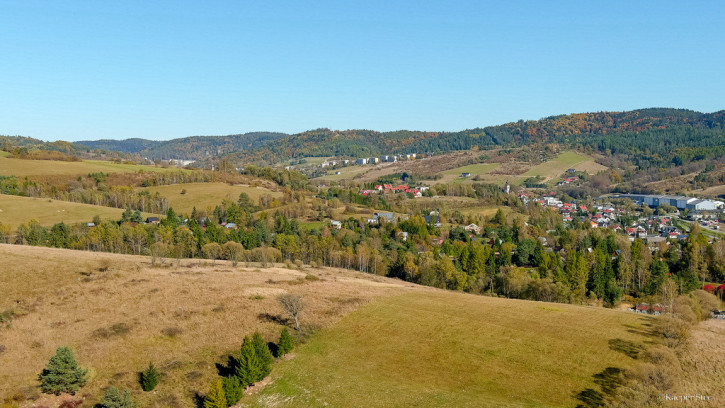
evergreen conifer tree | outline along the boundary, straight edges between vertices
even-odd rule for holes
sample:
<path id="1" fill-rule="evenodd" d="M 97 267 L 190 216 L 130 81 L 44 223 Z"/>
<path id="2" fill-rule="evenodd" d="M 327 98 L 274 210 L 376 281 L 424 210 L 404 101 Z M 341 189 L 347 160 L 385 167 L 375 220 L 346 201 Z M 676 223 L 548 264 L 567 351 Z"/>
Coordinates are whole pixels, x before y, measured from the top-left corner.
<path id="1" fill-rule="evenodd" d="M 281 357 L 288 353 L 292 350 L 293 346 L 293 341 L 289 333 L 288 328 L 284 327 L 281 332 L 280 338 L 278 344 L 277 353 L 277 357 Z"/>
<path id="2" fill-rule="evenodd" d="M 223 387 L 226 400 L 229 407 L 235 404 L 242 398 L 244 391 L 244 386 L 236 375 L 231 375 L 233 376 L 223 378 Z"/>
<path id="3" fill-rule="evenodd" d="M 64 392 L 71 393 L 75 393 L 81 387 L 85 385 L 87 380 L 87 369 L 80 368 L 74 357 L 72 350 L 68 347 L 59 347 L 55 355 L 51 358 L 39 377 L 41 384 L 41 388 L 44 393 L 52 393 L 57 395 Z"/>
<path id="4" fill-rule="evenodd" d="M 212 383 L 209 391 L 204 401 L 204 408 L 227 408 L 227 402 L 224 391 L 222 379 L 217 379 Z"/>
<path id="5" fill-rule="evenodd" d="M 159 374 L 155 367 L 150 363 L 148 368 L 141 373 L 140 383 L 144 391 L 151 391 L 158 385 L 159 379 Z"/>
<path id="6" fill-rule="evenodd" d="M 260 362 L 260 373 L 259 377 L 257 381 L 261 380 L 268 376 L 271 372 L 271 368 L 274 358 L 267 344 L 264 340 L 259 332 L 255 332 L 252 341 L 255 351 Z"/>
<path id="7" fill-rule="evenodd" d="M 102 408 L 135 408 L 136 405 L 132 398 L 129 390 L 125 390 L 122 392 L 117 388 L 112 386 L 106 390 L 101 405 Z"/>
<path id="8" fill-rule="evenodd" d="M 254 384 L 258 380 L 261 373 L 261 369 L 262 367 L 251 339 L 247 335 L 243 341 L 240 357 L 238 360 L 238 365 L 236 369 L 236 375 L 240 380 L 243 386 Z"/>

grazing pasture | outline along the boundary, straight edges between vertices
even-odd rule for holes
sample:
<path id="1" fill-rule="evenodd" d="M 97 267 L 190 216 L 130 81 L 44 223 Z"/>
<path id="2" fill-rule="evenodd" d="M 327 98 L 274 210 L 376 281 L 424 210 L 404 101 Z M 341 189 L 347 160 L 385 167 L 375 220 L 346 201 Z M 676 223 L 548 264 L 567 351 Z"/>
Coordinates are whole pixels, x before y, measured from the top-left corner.
<path id="1" fill-rule="evenodd" d="M 75 162 L 67 161 L 35 160 L 28 160 L 11 158 L 4 155 L 0 155 L 0 176 L 9 176 L 13 175 L 18 177 L 35 176 L 76 175 L 86 175 L 90 173 L 100 172 L 109 173 L 125 173 L 143 171 L 160 172 L 183 171 L 190 171 L 174 167 L 162 167 L 147 165 L 142 165 L 115 163 L 110 161 L 96 160 L 87 160 Z"/>
<path id="2" fill-rule="evenodd" d="M 96 216 L 106 219 L 120 220 L 123 209 L 62 201 L 43 198 L 34 198 L 6 195 L 0 194 L 0 223 L 7 225 L 14 229 L 23 223 L 27 223 L 33 219 L 37 220 L 40 224 L 48 226 L 60 222 L 70 223 L 89 222 Z"/>
<path id="3" fill-rule="evenodd" d="M 199 210 L 212 209 L 226 199 L 236 202 L 242 192 L 247 193 L 253 202 L 257 203 L 260 197 L 267 194 L 277 198 L 282 196 L 282 193 L 274 191 L 261 187 L 255 187 L 247 185 L 231 185 L 227 183 L 216 182 L 212 183 L 198 183 L 178 184 L 148 187 L 138 189 L 148 191 L 152 194 L 158 193 L 167 199 L 171 208 L 178 212 L 189 214 L 195 206 Z"/>
<path id="4" fill-rule="evenodd" d="M 355 406 L 376 407 L 399 406 L 438 407 L 485 406 L 518 407 L 559 407 L 577 405 L 575 395 L 587 388 L 598 388 L 594 377 L 609 367 L 623 369 L 633 366 L 635 361 L 616 345 L 644 345 L 649 340 L 643 333 L 651 323 L 651 318 L 629 313 L 598 308 L 494 298 L 439 291 L 414 291 L 403 295 L 380 298 L 345 317 L 336 325 L 321 331 L 296 351 L 296 357 L 279 365 L 272 375 L 274 381 L 252 400 L 243 400 L 243 406 L 263 407 L 282 406 L 298 407 L 319 406 Z"/>

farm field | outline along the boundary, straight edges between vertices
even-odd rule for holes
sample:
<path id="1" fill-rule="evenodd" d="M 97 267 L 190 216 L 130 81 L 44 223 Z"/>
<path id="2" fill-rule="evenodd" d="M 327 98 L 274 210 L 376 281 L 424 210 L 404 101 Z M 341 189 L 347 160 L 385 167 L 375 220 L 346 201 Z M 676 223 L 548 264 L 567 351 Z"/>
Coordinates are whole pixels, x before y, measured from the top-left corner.
<path id="1" fill-rule="evenodd" d="M 52 225 L 60 222 L 71 223 L 90 222 L 97 215 L 103 219 L 119 220 L 124 210 L 115 208 L 47 199 L 15 196 L 0 194 L 0 224 L 9 225 L 13 230 L 23 223 L 27 224 L 30 220 L 35 219 L 42 225 Z"/>
<path id="2" fill-rule="evenodd" d="M 112 173 L 121 173 L 136 172 L 141 170 L 155 172 L 188 171 L 174 167 L 170 167 L 166 168 L 146 165 L 138 165 L 115 163 L 110 161 L 92 160 L 73 162 L 42 160 L 29 160 L 17 159 L 0 156 L 0 176 L 8 176 L 13 175 L 19 177 L 43 175 L 85 175 L 89 173 L 99 172 Z"/>
<path id="3" fill-rule="evenodd" d="M 357 176 L 373 169 L 373 165 L 352 165 L 350 166 L 344 167 L 334 170 L 329 170 L 328 173 L 324 176 L 316 178 L 315 180 L 333 181 L 350 180 Z M 335 174 L 338 170 L 341 174 L 337 175 Z"/>
<path id="4" fill-rule="evenodd" d="M 508 214 L 513 212 L 510 207 L 506 206 L 490 206 L 488 207 L 474 207 L 464 208 L 460 209 L 460 213 L 468 215 L 474 215 L 481 216 L 489 218 L 496 214 L 496 213 L 500 208 L 504 214 Z M 528 216 L 524 214 L 520 214 L 518 215 L 525 218 Z"/>
<path id="5" fill-rule="evenodd" d="M 243 400 L 243 406 L 254 407 L 288 406 L 295 407 L 324 406 L 357 406 L 374 407 L 393 406 L 442 407 L 480 406 L 521 407 L 559 407 L 576 405 L 575 394 L 587 388 L 598 389 L 593 377 L 609 367 L 628 368 L 636 361 L 615 348 L 611 344 L 644 344 L 649 340 L 639 331 L 649 325 L 650 318 L 624 312 L 596 308 L 494 298 L 439 291 L 415 292 L 380 299 L 347 316 L 338 324 L 321 332 L 297 350 L 295 358 L 280 364 L 273 373 L 272 383 L 252 400 Z"/>
<path id="6" fill-rule="evenodd" d="M 584 171 L 588 173 L 595 173 L 601 170 L 606 170 L 606 167 L 598 164 L 589 156 L 580 154 L 572 151 L 568 151 L 559 154 L 556 158 L 533 167 L 518 178 L 521 180 L 531 177 L 541 176 L 547 181 L 554 179 L 566 171 L 567 169 L 572 168 L 578 171 Z"/>
<path id="7" fill-rule="evenodd" d="M 500 163 L 483 163 L 479 164 L 476 164 L 459 167 L 441 172 L 443 176 L 438 182 L 464 181 L 465 179 L 461 178 L 461 174 L 465 172 L 470 173 L 472 177 L 483 175 L 488 173 L 500 167 Z"/>
<path id="8" fill-rule="evenodd" d="M 225 198 L 236 202 L 242 192 L 247 193 L 256 204 L 260 196 L 268 194 L 274 197 L 281 197 L 282 193 L 273 191 L 260 187 L 254 187 L 246 185 L 233 185 L 218 182 L 216 183 L 193 183 L 156 186 L 137 189 L 149 191 L 152 194 L 158 193 L 162 196 L 168 199 L 169 205 L 177 212 L 189 214 L 195 206 L 198 210 L 206 210 L 220 204 Z M 186 194 L 181 194 L 184 189 Z"/>
<path id="9" fill-rule="evenodd" d="M 80 365 L 90 369 L 90 382 L 79 394 L 91 406 L 100 400 L 104 389 L 110 385 L 130 389 L 141 407 L 196 407 L 195 394 L 206 394 L 210 382 L 217 376 L 216 363 L 226 364 L 228 355 L 238 352 L 244 336 L 260 330 L 267 341 L 276 341 L 285 318 L 275 296 L 284 293 L 302 294 L 306 307 L 300 319 L 304 330 L 332 326 L 344 315 L 379 296 L 388 296 L 419 289 L 414 285 L 373 275 L 330 269 L 286 269 L 282 267 L 233 267 L 225 261 L 209 262 L 197 260 L 166 261 L 161 266 L 152 267 L 147 257 L 1 244 L 0 262 L 3 266 L 0 282 L 3 292 L 0 302 L 0 312 L 12 310 L 16 317 L 0 329 L 0 368 L 0 404 L 7 399 L 36 399 L 32 405 L 58 406 L 53 397 L 39 394 L 38 374 L 59 346 L 71 346 Z M 153 393 L 143 393 L 137 381 L 137 372 L 148 366 L 151 360 L 161 372 L 161 383 Z M 29 403 L 20 403 L 21 408 L 30 407 Z"/>

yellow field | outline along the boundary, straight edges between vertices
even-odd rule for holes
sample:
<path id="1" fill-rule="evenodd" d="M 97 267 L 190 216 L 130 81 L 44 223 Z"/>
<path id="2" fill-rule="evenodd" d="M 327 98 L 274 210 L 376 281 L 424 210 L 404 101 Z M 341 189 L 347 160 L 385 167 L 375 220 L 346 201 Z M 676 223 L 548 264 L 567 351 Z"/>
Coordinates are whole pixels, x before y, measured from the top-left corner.
<path id="1" fill-rule="evenodd" d="M 352 180 L 356 176 L 364 173 L 373 169 L 373 166 L 369 165 L 355 165 L 353 166 L 344 167 L 334 170 L 330 170 L 325 176 L 319 177 L 315 180 L 337 181 L 344 180 Z M 335 174 L 338 170 L 341 174 L 337 175 Z"/>
<path id="2" fill-rule="evenodd" d="M 0 223 L 11 226 L 15 230 L 20 224 L 27 223 L 34 218 L 42 225 L 50 225 L 60 222 L 70 223 L 91 222 L 96 215 L 104 219 L 119 220 L 124 210 L 115 208 L 47 199 L 23 197 L 0 194 Z"/>
<path id="3" fill-rule="evenodd" d="M 606 170 L 606 167 L 598 164 L 589 156 L 576 153 L 577 152 L 569 151 L 559 154 L 555 159 L 539 164 L 518 177 L 521 180 L 531 177 L 540 176 L 546 180 L 550 180 L 555 178 L 566 172 L 568 169 L 572 168 L 578 171 L 584 171 L 593 174 L 601 170 Z"/>
<path id="4" fill-rule="evenodd" d="M 166 168 L 144 165 L 119 164 L 108 161 L 94 160 L 72 162 L 41 160 L 27 160 L 10 158 L 0 156 L 0 175 L 7 176 L 12 175 L 20 177 L 44 175 L 83 175 L 96 172 L 115 173 L 121 173 L 136 172 L 140 170 L 158 172 L 183 171 L 189 171 L 173 167 Z"/>
<path id="5" fill-rule="evenodd" d="M 253 187 L 245 185 L 230 185 L 227 183 L 191 183 L 187 184 L 181 184 L 158 186 L 137 189 L 139 190 L 146 190 L 153 194 L 157 192 L 162 196 L 168 199 L 169 205 L 177 212 L 190 213 L 195 206 L 199 210 L 205 210 L 212 209 L 217 205 L 221 204 L 222 200 L 227 199 L 236 202 L 242 192 L 247 193 L 256 204 L 260 196 L 268 194 L 274 197 L 281 197 L 283 193 L 273 191 L 260 187 Z M 183 189 L 186 193 L 182 194 Z"/>
<path id="6" fill-rule="evenodd" d="M 295 358 L 280 364 L 272 373 L 273 382 L 251 400 L 243 400 L 243 406 L 270 407 L 281 405 L 287 407 L 334 406 L 387 407 L 391 406 L 442 407 L 574 407 L 577 402 L 573 396 L 587 388 L 598 389 L 594 376 L 608 367 L 624 369 L 634 366 L 636 360 L 613 348 L 611 344 L 628 344 L 645 345 L 649 339 L 640 333 L 652 320 L 635 314 L 598 308 L 494 298 L 439 291 L 416 292 L 393 297 L 381 298 L 344 318 L 340 323 L 322 332 L 297 350 Z"/>
<path id="7" fill-rule="evenodd" d="M 57 398 L 43 395 L 33 403 L 24 400 L 39 396 L 38 374 L 59 346 L 71 346 L 80 365 L 90 369 L 90 381 L 79 394 L 88 400 L 83 406 L 91 406 L 100 401 L 104 389 L 110 385 L 130 389 L 141 407 L 196 407 L 195 395 L 206 393 L 210 382 L 217 377 L 216 363 L 226 364 L 228 355 L 238 352 L 244 336 L 259 330 L 268 341 L 277 341 L 281 327 L 277 321 L 286 319 L 275 297 L 283 293 L 301 294 L 306 305 L 300 321 L 303 327 L 330 327 L 344 315 L 377 297 L 395 294 L 411 289 L 409 284 L 372 275 L 332 270 L 292 270 L 276 267 L 262 269 L 235 267 L 218 260 L 215 265 L 197 260 L 182 260 L 180 265 L 167 260 L 161 267 L 150 267 L 150 258 L 36 247 L 0 245 L 0 288 L 0 312 L 13 309 L 17 316 L 6 326 L 4 322 L 0 331 L 0 401 L 14 399 L 21 401 L 21 408 L 32 406 L 58 407 Z M 161 371 L 161 381 L 155 392 L 143 393 L 137 381 L 137 372 L 147 367 L 151 360 Z M 309 273 L 318 276 L 316 280 L 304 279 Z"/>

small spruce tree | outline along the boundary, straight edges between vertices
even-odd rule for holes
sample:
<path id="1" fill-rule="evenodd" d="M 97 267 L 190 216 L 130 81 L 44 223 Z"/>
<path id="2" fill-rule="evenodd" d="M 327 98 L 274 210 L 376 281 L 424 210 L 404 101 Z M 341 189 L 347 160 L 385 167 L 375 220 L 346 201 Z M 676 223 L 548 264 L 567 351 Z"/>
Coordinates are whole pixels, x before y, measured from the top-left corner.
<path id="1" fill-rule="evenodd" d="M 102 400 L 101 405 L 102 408 L 135 408 L 136 405 L 132 398 L 129 390 L 125 390 L 122 392 L 117 388 L 112 386 L 107 389 Z"/>
<path id="2" fill-rule="evenodd" d="M 217 379 L 212 383 L 209 391 L 204 401 L 204 408 L 227 408 L 227 402 L 224 391 L 222 379 Z"/>
<path id="3" fill-rule="evenodd" d="M 150 363 L 148 368 L 141 373 L 140 378 L 140 383 L 143 390 L 147 392 L 152 391 L 158 385 L 159 379 L 159 374 L 156 368 Z"/>
<path id="4" fill-rule="evenodd" d="M 238 364 L 236 370 L 236 374 L 243 386 L 254 384 L 258 380 L 261 373 L 261 364 L 251 339 L 247 336 L 245 336 L 241 349 L 240 357 L 238 360 Z"/>
<path id="5" fill-rule="evenodd" d="M 59 347 L 44 369 L 39 376 L 42 391 L 45 393 L 59 394 L 64 392 L 71 393 L 77 392 L 79 388 L 85 385 L 87 381 L 87 374 L 88 370 L 80 367 L 74 357 L 72 350 L 68 347 Z"/>
<path id="6" fill-rule="evenodd" d="M 271 372 L 271 368 L 274 358 L 267 344 L 264 340 L 259 332 L 255 332 L 252 341 L 255 351 L 260 362 L 260 374 L 257 381 L 261 380 L 268 376 Z"/>
<path id="7" fill-rule="evenodd" d="M 290 352 L 293 348 L 293 342 L 292 338 L 289 333 L 288 328 L 284 327 L 281 332 L 277 350 L 277 357 L 281 357 Z"/>
<path id="8" fill-rule="evenodd" d="M 235 375 L 223 378 L 223 388 L 228 407 L 237 403 L 243 396 L 244 391 L 244 387 L 241 382 L 239 378 Z"/>

